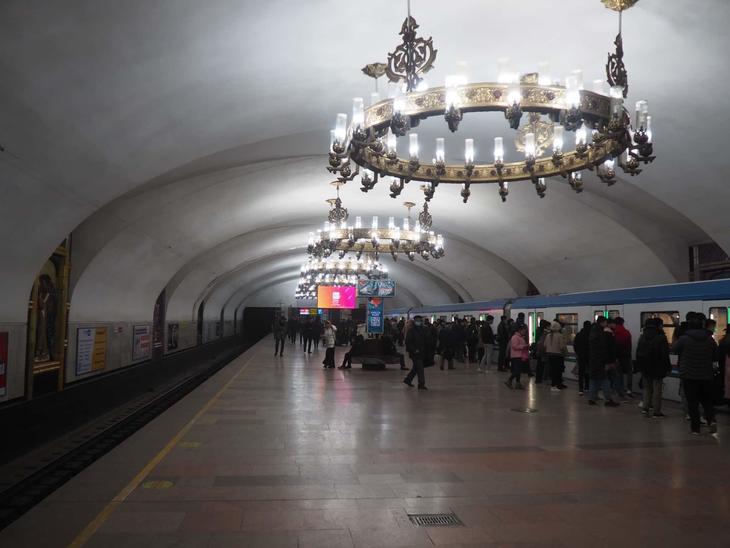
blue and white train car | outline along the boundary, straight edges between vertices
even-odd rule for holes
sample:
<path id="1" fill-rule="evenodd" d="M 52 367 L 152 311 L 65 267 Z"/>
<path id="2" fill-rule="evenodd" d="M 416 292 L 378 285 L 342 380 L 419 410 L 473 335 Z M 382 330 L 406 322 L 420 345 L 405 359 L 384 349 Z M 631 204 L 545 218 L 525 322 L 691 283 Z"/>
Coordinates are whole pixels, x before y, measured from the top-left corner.
<path id="1" fill-rule="evenodd" d="M 675 329 L 689 312 L 701 312 L 718 323 L 714 336 L 718 341 L 724 336 L 730 312 L 730 280 L 717 280 L 565 294 L 550 296 L 536 296 L 415 308 L 408 310 L 391 310 L 386 315 L 393 317 L 419 314 L 435 318 L 441 317 L 450 320 L 455 316 L 483 318 L 488 313 L 498 318 L 503 314 L 514 319 L 520 312 L 524 313 L 529 328 L 530 342 L 534 342 L 536 328 L 542 318 L 549 321 L 559 319 L 570 341 L 581 328 L 584 321 L 594 321 L 599 314 L 608 317 L 622 316 L 626 327 L 632 334 L 634 351 L 642 328 L 648 318 L 661 317 L 667 337 L 671 341 Z M 669 399 L 679 400 L 679 381 L 676 375 L 676 355 L 672 359 L 675 369 L 666 382 L 664 395 Z M 566 377 L 570 379 L 577 378 L 571 373 L 576 357 L 571 353 L 566 361 Z"/>

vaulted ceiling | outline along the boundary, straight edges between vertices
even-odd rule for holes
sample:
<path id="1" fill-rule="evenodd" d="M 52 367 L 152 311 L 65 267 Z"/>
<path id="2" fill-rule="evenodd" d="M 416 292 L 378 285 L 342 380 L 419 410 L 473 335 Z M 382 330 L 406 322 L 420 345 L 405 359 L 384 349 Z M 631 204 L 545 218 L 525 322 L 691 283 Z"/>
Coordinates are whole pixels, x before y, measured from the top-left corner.
<path id="1" fill-rule="evenodd" d="M 335 112 L 348 112 L 352 96 L 369 96 L 373 83 L 358 70 L 367 63 L 382 60 L 397 43 L 406 1 L 254 0 L 66 0 L 7 0 L 0 5 L 0 175 L 0 321 L 26 321 L 28 293 L 38 270 L 58 243 L 73 232 L 72 319 L 89 321 L 149 319 L 158 293 L 167 287 L 169 318 L 190 320 L 203 299 L 210 317 L 241 306 L 291 304 L 308 232 L 322 223 L 332 191 L 325 154 Z M 447 256 L 440 261 L 387 263 L 401 290 L 394 304 L 405 306 L 524 294 L 529 279 L 544 293 L 679 281 L 687 279 L 687 246 L 713 240 L 730 253 L 728 163 L 721 149 L 730 120 L 727 104 L 730 4 L 724 0 L 642 0 L 624 16 L 624 38 L 630 82 L 629 102 L 649 98 L 654 118 L 657 161 L 636 178 L 623 177 L 610 189 L 589 174 L 584 193 L 577 195 L 561 180 L 549 180 L 547 197 L 540 201 L 529 183 L 513 185 L 507 204 L 502 204 L 493 185 L 473 188 L 469 204 L 462 204 L 456 188 L 439 188 L 431 206 L 436 228 L 446 236 Z M 597 0 L 516 0 L 455 0 L 448 2 L 412 1 L 422 35 L 432 36 L 439 51 L 436 67 L 426 78 L 437 85 L 458 66 L 474 81 L 495 79 L 497 57 L 509 56 L 523 73 L 536 69 L 538 61 L 549 60 L 554 76 L 582 67 L 587 81 L 600 77 L 616 32 L 617 18 Z M 383 182 L 365 196 L 353 182 L 341 191 L 351 215 L 403 216 L 402 200 L 423 201 L 415 183 L 392 201 Z M 479 135 L 479 117 L 466 126 Z M 476 143 L 486 157 L 486 138 Z"/>

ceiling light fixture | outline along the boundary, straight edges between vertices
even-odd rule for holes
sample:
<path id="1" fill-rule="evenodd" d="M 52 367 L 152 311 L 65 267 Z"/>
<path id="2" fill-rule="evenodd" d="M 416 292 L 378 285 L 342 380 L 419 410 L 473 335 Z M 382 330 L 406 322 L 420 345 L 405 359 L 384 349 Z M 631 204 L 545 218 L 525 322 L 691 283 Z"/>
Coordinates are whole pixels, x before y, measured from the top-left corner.
<path id="1" fill-rule="evenodd" d="M 395 199 L 410 180 L 422 181 L 425 200 L 430 202 L 439 183 L 460 184 L 462 201 L 468 202 L 473 184 L 497 183 L 502 201 L 506 201 L 509 182 L 532 181 L 540 198 L 545 195 L 547 177 L 563 176 L 577 193 L 583 190 L 583 170 L 595 171 L 601 180 L 609 185 L 615 183 L 616 167 L 633 176 L 641 172 L 640 166 L 654 161 L 652 121 L 646 100 L 636 102 L 635 121 L 623 105 L 628 93 L 628 75 L 623 61 L 622 14 L 639 0 L 601 0 L 605 6 L 619 13 L 619 30 L 606 65 L 606 81 L 596 80 L 592 90 L 584 89 L 582 71 L 573 71 L 562 85 L 551 80 L 544 63 L 537 72 L 521 75 L 510 68 L 508 60 L 499 59 L 497 83 L 468 83 L 464 75 L 446 77 L 445 86 L 423 90 L 422 75 L 432 68 L 437 52 L 431 40 L 417 36 L 418 25 L 409 10 L 401 29 L 402 43 L 389 55 L 387 63 L 372 63 L 363 69 L 364 73 L 376 79 L 385 74 L 391 82 L 403 84 L 405 94 L 381 101 L 377 92 L 372 94 L 370 107 L 365 108 L 362 98 L 354 98 L 350 124 L 346 113 L 339 113 L 332 133 L 328 169 L 343 184 L 361 175 L 361 190 L 368 193 L 382 177 L 393 177 L 389 194 Z M 411 131 L 424 119 L 443 115 L 450 132 L 456 132 L 466 112 L 502 112 L 510 128 L 518 131 L 515 144 L 525 157 L 519 161 L 505 162 L 505 144 L 502 136 L 494 139 L 492 163 L 478 163 L 474 139 L 464 139 L 464 163 L 446 164 L 444 138 L 436 138 L 434 159 L 430 162 L 424 161 L 418 134 Z M 400 158 L 397 152 L 397 137 L 408 137 L 408 158 Z M 525 112 L 529 122 L 519 128 Z"/>

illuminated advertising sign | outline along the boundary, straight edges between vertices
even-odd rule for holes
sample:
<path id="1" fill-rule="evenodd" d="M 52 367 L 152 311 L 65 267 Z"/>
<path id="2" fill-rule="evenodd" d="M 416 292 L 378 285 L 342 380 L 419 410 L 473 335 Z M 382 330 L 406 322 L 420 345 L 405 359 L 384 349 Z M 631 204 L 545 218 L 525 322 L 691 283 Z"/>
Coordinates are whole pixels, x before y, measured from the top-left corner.
<path id="1" fill-rule="evenodd" d="M 354 285 L 342 286 L 323 286 L 319 285 L 317 292 L 317 307 L 324 309 L 352 309 L 356 308 L 356 288 Z"/>

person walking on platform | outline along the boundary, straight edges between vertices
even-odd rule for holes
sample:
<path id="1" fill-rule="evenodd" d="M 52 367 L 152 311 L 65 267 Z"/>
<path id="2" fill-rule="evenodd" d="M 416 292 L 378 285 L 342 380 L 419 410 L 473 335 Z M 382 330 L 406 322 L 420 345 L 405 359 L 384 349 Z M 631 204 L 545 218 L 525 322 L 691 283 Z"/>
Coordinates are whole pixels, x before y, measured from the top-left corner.
<path id="1" fill-rule="evenodd" d="M 440 370 L 444 370 L 444 362 L 446 361 L 450 370 L 454 369 L 455 342 L 454 329 L 452 323 L 447 323 L 440 331 L 438 337 L 438 352 L 440 356 L 439 364 Z"/>
<path id="2" fill-rule="evenodd" d="M 562 326 L 558 321 L 553 321 L 550 327 L 550 331 L 545 337 L 544 350 L 547 357 L 551 382 L 551 391 L 558 392 L 568 387 L 563 382 L 564 359 L 567 352 L 567 343 L 565 337 L 562 332 Z"/>
<path id="3" fill-rule="evenodd" d="M 636 361 L 643 378 L 643 402 L 642 412 L 648 417 L 662 418 L 666 416 L 662 412 L 662 395 L 664 378 L 671 370 L 671 366 L 668 342 L 662 327 L 662 321 L 658 318 L 648 318 L 645 323 L 645 327 L 637 342 Z"/>
<path id="4" fill-rule="evenodd" d="M 487 371 L 493 360 L 494 350 L 496 341 L 494 332 L 492 328 L 494 317 L 490 315 L 488 315 L 485 322 L 482 324 L 480 332 L 480 338 L 484 346 L 484 354 L 480 361 L 479 366 L 479 371 Z"/>
<path id="5" fill-rule="evenodd" d="M 286 329 L 287 327 L 286 320 L 282 317 L 274 321 L 272 329 L 275 340 L 275 355 L 283 356 L 283 352 L 285 344 L 286 338 Z"/>
<path id="6" fill-rule="evenodd" d="M 477 358 L 477 347 L 479 340 L 479 330 L 475 318 L 472 317 L 466 327 L 466 335 L 467 355 L 468 363 L 478 363 Z"/>
<path id="7" fill-rule="evenodd" d="M 304 353 L 312 353 L 312 348 L 314 329 L 314 321 L 309 318 L 303 328 L 304 336 Z"/>
<path id="8" fill-rule="evenodd" d="M 507 348 L 510 340 L 509 335 L 509 330 L 506 316 L 501 316 L 497 329 L 497 334 L 496 338 L 499 350 L 498 355 L 498 371 L 506 371 L 506 362 Z"/>
<path id="9" fill-rule="evenodd" d="M 297 321 L 293 317 L 288 319 L 287 326 L 287 331 L 289 340 L 292 344 L 296 342 Z"/>
<path id="10" fill-rule="evenodd" d="M 528 335 L 527 327 L 523 324 L 514 334 L 510 340 L 510 349 L 509 347 L 511 370 L 511 374 L 509 378 L 504 384 L 510 388 L 525 389 L 521 383 L 521 372 L 526 369 L 529 363 L 529 344 L 527 339 Z M 514 385 L 512 384 L 513 380 L 517 383 Z"/>
<path id="11" fill-rule="evenodd" d="M 700 417 L 699 406 L 702 405 L 706 422 L 711 433 L 717 433 L 712 392 L 713 380 L 713 363 L 718 359 L 718 347 L 711 333 L 704 328 L 704 318 L 702 314 L 695 313 L 688 317 L 688 330 L 672 346 L 672 351 L 679 354 L 679 372 L 684 393 L 687 401 L 691 425 L 691 434 L 700 434 Z"/>
<path id="12" fill-rule="evenodd" d="M 633 379 L 632 348 L 632 337 L 630 332 L 625 327 L 623 317 L 616 317 L 614 320 L 614 328 L 613 330 L 616 343 L 617 367 L 617 375 L 620 380 L 620 392 L 625 394 L 628 397 L 632 397 Z"/>
<path id="13" fill-rule="evenodd" d="M 318 351 L 323 332 L 323 326 L 318 316 L 313 323 L 312 334 L 312 338 L 314 345 L 314 349 Z"/>
<path id="14" fill-rule="evenodd" d="M 322 332 L 322 337 L 325 350 L 325 357 L 322 363 L 324 368 L 335 368 L 335 354 L 337 327 L 328 320 L 326 320 Z"/>
<path id="15" fill-rule="evenodd" d="M 589 390 L 589 377 L 588 373 L 590 358 L 590 342 L 589 342 L 591 327 L 591 321 L 585 321 L 581 330 L 576 335 L 573 342 L 573 346 L 577 361 L 578 371 L 579 394 L 582 395 Z"/>
<path id="16" fill-rule="evenodd" d="M 422 316 L 416 315 L 413 320 L 413 325 L 408 330 L 405 339 L 405 347 L 412 361 L 412 367 L 408 374 L 402 382 L 412 387 L 412 382 L 415 376 L 418 375 L 418 390 L 427 390 L 425 383 L 424 361 L 428 351 L 427 334 L 423 322 Z"/>
<path id="17" fill-rule="evenodd" d="M 605 407 L 616 407 L 620 405 L 612 399 L 611 385 L 608 376 L 608 368 L 615 365 L 615 356 L 612 347 L 614 343 L 612 334 L 607 333 L 607 319 L 603 316 L 599 316 L 591 328 L 589 339 L 589 364 L 590 388 L 589 405 L 597 405 L 598 395 L 599 390 L 602 390 L 605 400 Z"/>

